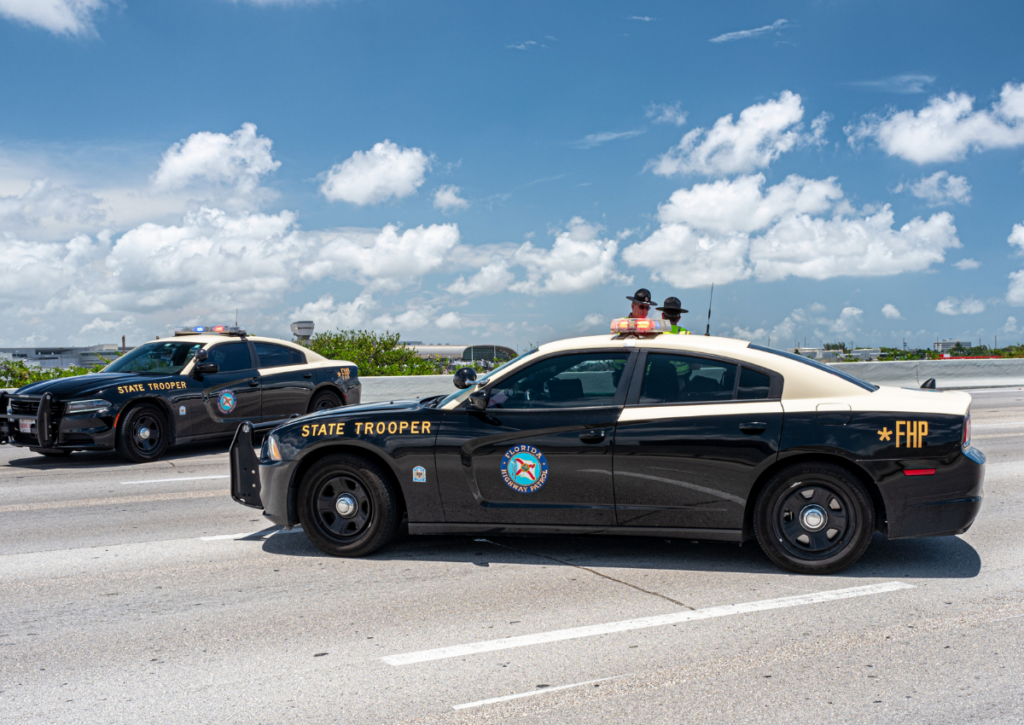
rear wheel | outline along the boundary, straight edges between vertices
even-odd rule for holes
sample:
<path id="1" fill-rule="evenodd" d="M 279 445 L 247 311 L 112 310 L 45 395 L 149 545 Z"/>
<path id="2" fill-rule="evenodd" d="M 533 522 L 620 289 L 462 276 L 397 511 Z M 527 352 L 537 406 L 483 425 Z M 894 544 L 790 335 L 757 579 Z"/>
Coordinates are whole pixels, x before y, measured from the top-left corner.
<path id="1" fill-rule="evenodd" d="M 333 408 L 340 407 L 343 403 L 340 397 L 335 393 L 329 390 L 322 390 L 314 395 L 310 403 L 309 412 L 312 413 Z"/>
<path id="2" fill-rule="evenodd" d="M 157 460 L 166 452 L 170 439 L 170 428 L 165 415 L 157 406 L 146 403 L 131 409 L 120 422 L 116 434 L 116 451 L 125 461 L 141 463 Z"/>
<path id="3" fill-rule="evenodd" d="M 376 464 L 360 456 L 349 454 L 335 454 L 320 460 L 304 475 L 298 491 L 298 514 L 306 535 L 322 551 L 333 556 L 354 557 L 370 554 L 389 543 L 395 536 L 400 522 L 397 496 L 390 476 Z"/>
<path id="4" fill-rule="evenodd" d="M 780 566 L 796 573 L 815 574 L 828 574 L 836 572 L 854 563 L 869 546 L 874 529 L 874 509 L 870 496 L 858 478 L 844 467 L 826 463 L 796 464 L 781 470 L 770 479 L 758 497 L 754 513 L 754 529 L 758 542 L 770 559 Z"/>

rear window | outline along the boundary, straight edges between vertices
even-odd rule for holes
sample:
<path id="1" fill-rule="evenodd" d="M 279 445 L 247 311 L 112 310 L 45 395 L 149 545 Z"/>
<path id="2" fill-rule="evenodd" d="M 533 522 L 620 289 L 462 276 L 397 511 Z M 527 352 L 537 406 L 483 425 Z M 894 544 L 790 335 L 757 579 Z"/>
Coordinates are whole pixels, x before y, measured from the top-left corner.
<path id="1" fill-rule="evenodd" d="M 255 344 L 260 368 L 266 368 L 306 364 L 305 357 L 302 352 L 284 346 L 268 343 L 263 343 L 257 342 Z"/>
<path id="2" fill-rule="evenodd" d="M 776 355 L 793 360 L 829 373 L 870 392 L 878 391 L 878 387 L 849 374 L 814 360 L 796 354 L 751 343 L 748 347 L 751 349 Z"/>

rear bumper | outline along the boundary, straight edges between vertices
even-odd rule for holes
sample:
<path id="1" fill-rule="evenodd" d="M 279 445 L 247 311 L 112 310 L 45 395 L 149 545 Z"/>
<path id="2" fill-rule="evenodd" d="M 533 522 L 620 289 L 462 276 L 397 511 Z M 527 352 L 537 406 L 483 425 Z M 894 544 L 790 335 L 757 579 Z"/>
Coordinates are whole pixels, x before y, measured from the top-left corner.
<path id="1" fill-rule="evenodd" d="M 911 538 L 962 534 L 970 528 L 981 509 L 985 471 L 985 458 L 982 452 L 972 448 L 957 457 L 952 464 L 935 467 L 936 473 L 930 476 L 906 476 L 900 471 L 892 473 L 879 483 L 884 501 L 888 521 L 887 534 L 889 539 Z"/>

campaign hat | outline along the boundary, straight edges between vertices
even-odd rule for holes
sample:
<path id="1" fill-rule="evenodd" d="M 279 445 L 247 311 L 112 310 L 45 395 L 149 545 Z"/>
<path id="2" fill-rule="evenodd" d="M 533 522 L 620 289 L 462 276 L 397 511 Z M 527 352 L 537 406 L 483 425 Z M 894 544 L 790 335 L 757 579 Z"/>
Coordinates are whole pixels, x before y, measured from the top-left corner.
<path id="1" fill-rule="evenodd" d="M 659 303 L 651 301 L 651 295 L 650 291 L 644 288 L 639 288 L 633 296 L 627 296 L 626 299 L 642 304 L 646 304 L 650 306 L 656 305 Z"/>
<path id="2" fill-rule="evenodd" d="M 663 307 L 657 307 L 656 309 L 663 312 L 674 315 L 687 313 L 688 310 L 681 308 L 681 301 L 675 297 L 667 297 Z"/>

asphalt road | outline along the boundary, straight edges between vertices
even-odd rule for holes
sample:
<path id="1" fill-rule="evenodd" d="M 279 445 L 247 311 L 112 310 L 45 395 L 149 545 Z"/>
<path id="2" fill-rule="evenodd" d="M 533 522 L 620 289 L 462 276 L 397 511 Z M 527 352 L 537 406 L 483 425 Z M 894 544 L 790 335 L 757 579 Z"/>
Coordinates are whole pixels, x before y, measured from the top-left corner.
<path id="1" fill-rule="evenodd" d="M 1024 715 L 1024 389 L 975 392 L 974 441 L 989 456 L 985 504 L 977 523 L 965 536 L 891 542 L 877 538 L 859 564 L 833 577 L 803 577 L 782 573 L 754 546 L 617 538 L 404 538 L 382 553 L 359 561 L 322 556 L 301 533 L 268 531 L 259 515 L 228 498 L 224 444 L 176 452 L 154 465 L 125 465 L 109 454 L 81 454 L 58 461 L 0 446 L 0 723 L 279 723 L 462 722 L 557 723 L 806 722 L 1021 723 Z"/>

